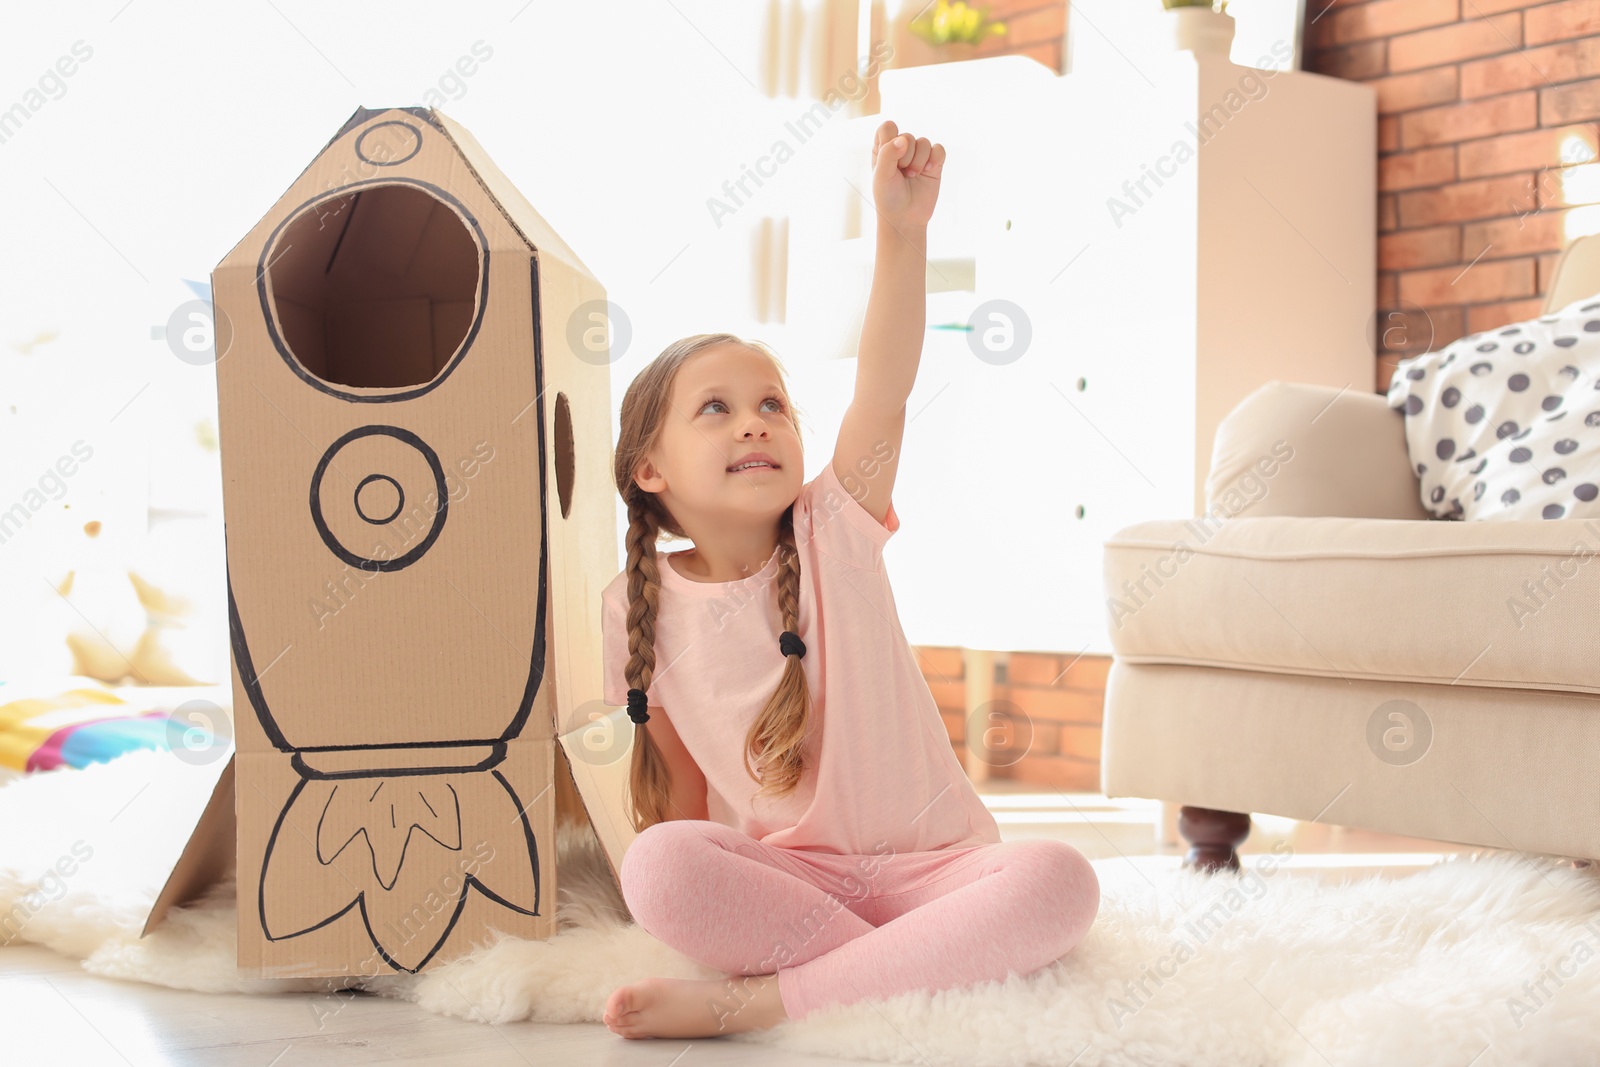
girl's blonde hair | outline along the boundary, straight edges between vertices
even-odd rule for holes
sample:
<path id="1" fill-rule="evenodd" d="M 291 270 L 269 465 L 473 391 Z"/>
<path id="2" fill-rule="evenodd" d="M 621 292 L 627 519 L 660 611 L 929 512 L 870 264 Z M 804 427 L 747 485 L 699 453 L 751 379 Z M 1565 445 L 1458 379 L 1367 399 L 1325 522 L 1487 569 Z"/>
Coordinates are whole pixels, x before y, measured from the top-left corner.
<path id="1" fill-rule="evenodd" d="M 654 551 L 662 532 L 687 540 L 688 535 L 655 495 L 643 490 L 634 482 L 634 471 L 657 441 L 670 408 L 671 387 L 679 369 L 690 356 L 714 345 L 737 344 L 767 356 L 782 379 L 782 368 L 774 353 L 759 341 L 748 341 L 729 333 L 696 334 L 671 343 L 632 380 L 621 403 L 619 437 L 614 456 L 614 480 L 628 510 L 626 562 L 628 604 L 626 618 L 628 657 L 625 668 L 626 687 L 648 690 L 655 668 L 655 627 L 660 594 L 660 578 Z M 756 796 L 785 796 L 798 786 L 804 769 L 803 750 L 809 722 L 809 691 L 799 655 L 788 655 L 780 682 L 746 735 L 743 754 L 746 771 L 761 787 Z M 629 813 L 636 832 L 670 818 L 670 771 L 646 724 L 637 727 L 629 781 Z M 777 599 L 784 630 L 798 632 L 799 559 L 795 548 L 792 503 L 779 518 Z M 791 423 L 800 431 L 797 412 L 784 394 Z"/>

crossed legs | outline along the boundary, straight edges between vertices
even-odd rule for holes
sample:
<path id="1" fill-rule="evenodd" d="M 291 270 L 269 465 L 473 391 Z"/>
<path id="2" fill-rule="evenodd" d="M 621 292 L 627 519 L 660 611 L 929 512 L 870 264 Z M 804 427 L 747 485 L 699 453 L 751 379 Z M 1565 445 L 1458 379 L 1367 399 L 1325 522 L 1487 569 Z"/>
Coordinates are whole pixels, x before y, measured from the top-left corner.
<path id="1" fill-rule="evenodd" d="M 944 989 L 1031 973 L 1068 953 L 1087 932 L 1099 907 L 1099 884 L 1087 859 L 1062 841 L 1028 840 L 896 857 L 835 855 L 767 846 L 729 827 L 703 820 L 677 820 L 651 826 L 630 845 L 620 872 L 625 899 L 640 927 L 678 951 L 729 976 L 726 980 L 697 983 L 655 979 L 617 990 L 607 1002 L 606 1023 L 625 1036 L 707 1036 L 769 1026 L 833 1005 L 921 990 Z"/>

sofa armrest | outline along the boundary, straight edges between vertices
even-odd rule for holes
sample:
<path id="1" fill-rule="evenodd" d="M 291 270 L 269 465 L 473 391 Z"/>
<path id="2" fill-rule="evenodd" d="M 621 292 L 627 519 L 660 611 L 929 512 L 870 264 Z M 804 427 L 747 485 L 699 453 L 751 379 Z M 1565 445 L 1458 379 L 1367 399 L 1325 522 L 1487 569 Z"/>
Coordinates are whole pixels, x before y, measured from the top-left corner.
<path id="1" fill-rule="evenodd" d="M 1217 427 L 1206 488 L 1207 512 L 1216 516 L 1320 516 L 1431 520 L 1420 499 L 1419 483 L 1411 468 L 1402 413 L 1389 407 L 1385 395 L 1327 386 L 1272 380 L 1242 399 Z"/>

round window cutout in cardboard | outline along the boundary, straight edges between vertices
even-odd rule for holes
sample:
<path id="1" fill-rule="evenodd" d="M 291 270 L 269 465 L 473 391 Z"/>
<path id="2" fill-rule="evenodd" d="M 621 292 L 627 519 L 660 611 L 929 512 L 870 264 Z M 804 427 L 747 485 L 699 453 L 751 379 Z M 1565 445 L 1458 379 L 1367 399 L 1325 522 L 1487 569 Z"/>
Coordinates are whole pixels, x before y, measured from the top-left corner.
<path id="1" fill-rule="evenodd" d="M 371 397 L 347 393 L 337 387 L 408 391 L 401 399 L 416 395 L 443 378 L 464 354 L 482 321 L 488 258 L 480 228 L 459 202 L 425 183 L 390 179 L 353 185 L 311 202 L 288 219 L 268 242 L 258 280 L 264 312 L 280 352 L 296 373 L 312 384 L 352 399 Z"/>

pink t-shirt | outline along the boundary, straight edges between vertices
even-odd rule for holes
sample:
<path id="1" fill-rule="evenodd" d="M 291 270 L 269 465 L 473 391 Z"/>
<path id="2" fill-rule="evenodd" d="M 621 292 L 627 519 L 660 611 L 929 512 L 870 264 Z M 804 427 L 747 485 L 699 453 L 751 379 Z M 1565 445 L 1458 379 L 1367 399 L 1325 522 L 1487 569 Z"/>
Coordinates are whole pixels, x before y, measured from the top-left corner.
<path id="1" fill-rule="evenodd" d="M 797 632 L 808 649 L 802 661 L 812 700 L 806 771 L 797 790 L 786 797 L 753 799 L 759 785 L 744 769 L 742 751 L 748 729 L 778 685 L 785 663 L 778 640 L 783 628 L 777 605 L 777 553 L 750 578 L 721 583 L 698 582 L 677 573 L 662 550 L 655 551 L 661 583 L 655 642 L 656 673 L 647 689 L 650 705 L 662 708 L 707 781 L 708 817 L 767 844 L 851 855 L 934 851 L 1000 842 L 999 828 L 957 759 L 933 698 L 900 626 L 881 549 L 900 524 L 891 504 L 882 525 L 843 489 L 830 463 L 801 489 L 792 513 L 801 573 Z M 604 702 L 626 706 L 626 571 L 603 590 Z"/>

